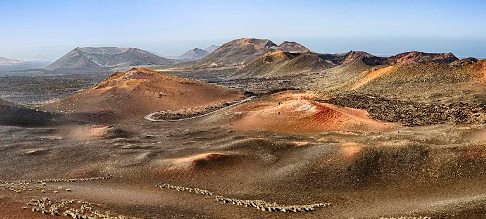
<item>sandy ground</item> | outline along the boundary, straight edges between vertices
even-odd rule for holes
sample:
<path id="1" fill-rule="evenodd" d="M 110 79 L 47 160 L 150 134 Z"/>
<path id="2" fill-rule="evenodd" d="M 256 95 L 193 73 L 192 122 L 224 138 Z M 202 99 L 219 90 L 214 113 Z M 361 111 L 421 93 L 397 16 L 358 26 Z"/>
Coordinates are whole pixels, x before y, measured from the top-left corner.
<path id="1" fill-rule="evenodd" d="M 207 98 L 217 96 L 212 103 L 243 98 L 241 92 L 167 76 L 179 86 L 195 88 L 200 96 L 176 95 L 165 105 L 160 102 L 153 104 L 151 98 L 159 98 L 157 91 L 163 88 L 145 82 L 145 78 L 154 75 L 129 71 L 124 80 L 122 74 L 112 76 L 121 80 L 108 80 L 90 89 L 97 90 L 90 97 L 104 94 L 116 101 L 126 90 L 148 98 L 129 107 L 123 108 L 129 101 L 117 106 L 116 122 L 97 120 L 79 120 L 75 113 L 66 113 L 54 123 L 34 126 L 0 124 L 0 218 L 50 218 L 53 211 L 86 215 L 102 214 L 113 217 L 162 218 L 391 218 L 395 217 L 438 218 L 484 218 L 486 197 L 486 157 L 485 124 L 472 123 L 462 124 L 446 123 L 420 126 L 408 126 L 396 123 L 387 123 L 370 118 L 367 111 L 343 107 L 318 101 L 324 97 L 311 92 L 281 92 L 260 96 L 244 103 L 189 120 L 148 122 L 142 116 L 160 109 L 154 105 L 177 109 L 195 107 L 208 102 Z M 222 202 L 212 196 L 157 187 L 161 182 L 186 188 L 207 190 L 219 196 L 240 200 L 258 200 L 288 206 L 297 206 L 319 203 L 331 204 L 306 212 L 271 212 Z M 93 109 L 103 108 L 105 99 L 96 99 Z M 81 106 L 75 106 L 75 110 L 90 109 L 92 102 L 87 101 Z M 46 212 L 33 211 L 42 207 Z M 201 102 L 190 102 L 191 97 Z"/>
<path id="2" fill-rule="evenodd" d="M 50 218 L 44 214 L 22 209 L 31 199 L 48 197 L 54 200 L 81 200 L 100 205 L 103 210 L 110 210 L 113 214 L 143 218 L 376 218 L 383 216 L 428 216 L 454 218 L 480 218 L 484 214 L 481 205 L 486 197 L 485 176 L 486 151 L 484 144 L 485 127 L 480 125 L 453 126 L 448 124 L 423 127 L 405 127 L 397 126 L 387 131 L 350 131 L 345 129 L 295 134 L 280 132 L 234 130 L 224 125 L 225 118 L 231 118 L 232 110 L 215 113 L 207 117 L 178 122 L 152 122 L 141 120 L 137 123 L 119 124 L 113 127 L 99 126 L 85 126 L 73 130 L 81 136 L 75 135 L 64 126 L 47 128 L 26 128 L 2 126 L 0 130 L 1 140 L 0 152 L 6 156 L 0 162 L 2 180 L 15 183 L 21 180 L 84 178 L 112 175 L 112 179 L 81 182 L 48 182 L 44 193 L 37 189 L 30 191 L 13 192 L 5 187 L 0 187 L 1 206 L 0 213 L 5 218 Z M 229 197 L 244 199 L 258 199 L 285 204 L 306 204 L 320 202 L 331 202 L 331 206 L 301 213 L 267 212 L 242 206 L 223 204 L 211 198 L 189 193 L 159 189 L 156 184 L 167 183 L 188 187 L 205 189 Z M 105 135 L 107 129 L 120 129 L 132 134 L 123 137 Z"/>

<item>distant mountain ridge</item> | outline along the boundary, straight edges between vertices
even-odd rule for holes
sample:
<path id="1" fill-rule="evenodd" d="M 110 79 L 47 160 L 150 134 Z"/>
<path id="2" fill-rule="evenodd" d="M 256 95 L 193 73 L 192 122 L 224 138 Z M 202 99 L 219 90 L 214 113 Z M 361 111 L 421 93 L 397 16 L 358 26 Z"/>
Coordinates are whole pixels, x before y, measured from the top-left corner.
<path id="1" fill-rule="evenodd" d="M 205 49 L 195 48 L 184 53 L 183 55 L 176 57 L 177 60 L 186 61 L 195 61 L 205 57 L 219 48 L 219 46 L 213 45 L 211 45 Z"/>
<path id="2" fill-rule="evenodd" d="M 315 59 L 314 61 L 308 60 L 306 62 L 328 67 L 339 65 L 350 64 L 356 61 L 360 61 L 370 66 L 383 65 L 408 64 L 428 62 L 432 62 L 451 63 L 459 59 L 451 53 L 429 53 L 414 51 L 401 53 L 394 56 L 386 57 L 375 56 L 366 52 L 360 51 L 352 51 L 345 53 L 328 54 L 316 53 L 296 42 L 289 41 L 285 41 L 278 45 L 267 39 L 241 38 L 226 43 L 212 53 L 197 61 L 193 65 L 194 68 L 208 68 L 229 67 L 244 68 L 248 68 L 258 69 L 257 64 L 252 62 L 258 62 L 263 65 L 269 60 L 273 60 L 272 56 L 278 54 L 282 55 L 282 53 L 274 53 L 278 51 L 293 54 L 290 56 L 286 54 L 288 61 L 302 55 L 306 55 L 298 59 Z M 312 69 L 318 66 L 305 66 L 304 64 L 303 69 Z M 259 59 L 267 59 L 267 61 L 263 61 Z M 281 62 L 283 60 L 277 59 Z M 249 65 L 254 67 L 247 67 Z M 294 69 L 299 70 L 299 68 Z"/>
<path id="3" fill-rule="evenodd" d="M 430 62 L 448 64 L 460 60 L 451 53 L 429 53 L 414 51 L 406 52 L 388 57 L 382 57 L 373 55 L 363 51 L 350 51 L 345 53 L 327 54 L 314 52 L 299 43 L 290 41 L 285 41 L 278 45 L 267 39 L 241 38 L 229 42 L 224 44 L 212 53 L 198 60 L 191 64 L 190 68 L 199 69 L 210 69 L 224 67 L 236 68 L 231 77 L 233 78 L 266 77 L 283 76 L 294 75 L 309 72 L 323 71 L 338 66 L 352 65 L 355 63 L 362 63 L 363 68 L 372 68 L 373 66 L 402 65 L 416 64 Z"/>
<path id="4" fill-rule="evenodd" d="M 136 48 L 101 47 L 85 47 L 81 48 L 79 47 L 74 49 L 62 57 L 46 67 L 47 70 L 97 70 L 109 68 L 134 66 L 141 65 L 165 65 L 172 64 L 176 61 L 170 59 L 164 58 L 143 50 Z"/>
<path id="5" fill-rule="evenodd" d="M 0 72 L 6 72 L 23 70 L 32 69 L 39 69 L 43 68 L 49 64 L 49 62 L 48 58 L 37 56 L 30 59 L 14 59 L 2 57 L 0 57 Z"/>
<path id="6" fill-rule="evenodd" d="M 209 53 L 212 53 L 213 52 L 219 48 L 220 47 L 216 45 L 212 45 L 210 46 L 205 49 L 203 49 Z"/>
<path id="7" fill-rule="evenodd" d="M 14 59 L 7 58 L 3 57 L 0 57 L 0 65 L 4 65 L 17 64 L 22 62 L 22 60 Z"/>
<path id="8" fill-rule="evenodd" d="M 192 61 L 200 59 L 208 55 L 210 53 L 205 50 L 197 48 L 195 48 L 186 52 L 182 55 L 176 58 L 179 60 L 188 61 Z"/>

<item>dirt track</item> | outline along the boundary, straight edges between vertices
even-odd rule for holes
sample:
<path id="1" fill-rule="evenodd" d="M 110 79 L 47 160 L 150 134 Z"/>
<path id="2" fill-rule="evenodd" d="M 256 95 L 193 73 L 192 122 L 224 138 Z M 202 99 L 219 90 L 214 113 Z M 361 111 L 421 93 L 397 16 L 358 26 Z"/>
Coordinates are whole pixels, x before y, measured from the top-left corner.
<path id="1" fill-rule="evenodd" d="M 251 96 L 235 103 L 229 103 L 228 106 L 220 107 L 222 108 L 215 107 L 216 109 L 215 110 L 209 109 L 209 113 L 208 110 L 203 110 L 199 112 L 198 111 L 194 112 L 191 112 L 186 115 L 174 113 L 167 113 L 170 115 L 159 115 L 162 113 L 158 112 L 151 113 L 145 116 L 144 119 L 154 122 L 161 121 L 181 121 L 194 119 L 204 117 L 217 112 L 231 108 L 249 101 L 256 97 L 257 96 Z M 151 117 L 165 117 L 167 118 L 159 119 L 154 119 Z"/>

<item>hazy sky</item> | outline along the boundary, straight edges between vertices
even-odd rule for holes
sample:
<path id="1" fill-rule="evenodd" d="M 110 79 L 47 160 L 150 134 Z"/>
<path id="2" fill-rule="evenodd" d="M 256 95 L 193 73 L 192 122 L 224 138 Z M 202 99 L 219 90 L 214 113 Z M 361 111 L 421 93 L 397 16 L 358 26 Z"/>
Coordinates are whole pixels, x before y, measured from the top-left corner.
<path id="1" fill-rule="evenodd" d="M 212 44 L 221 44 L 231 39 L 245 37 L 268 38 L 279 44 L 283 40 L 298 41 L 316 52 L 342 52 L 350 50 L 364 50 L 379 55 L 386 55 L 411 50 L 446 52 L 450 51 L 459 56 L 486 57 L 486 1 L 478 0 L 459 1 L 449 0 L 357 1 L 247 0 L 238 1 L 226 0 L 215 1 L 207 0 L 166 0 L 37 0 L 0 0 L 0 56 L 15 58 L 27 58 L 37 55 L 43 55 L 53 58 L 57 58 L 77 46 L 104 46 L 137 47 L 155 52 L 162 55 L 178 55 L 194 47 L 204 48 Z"/>

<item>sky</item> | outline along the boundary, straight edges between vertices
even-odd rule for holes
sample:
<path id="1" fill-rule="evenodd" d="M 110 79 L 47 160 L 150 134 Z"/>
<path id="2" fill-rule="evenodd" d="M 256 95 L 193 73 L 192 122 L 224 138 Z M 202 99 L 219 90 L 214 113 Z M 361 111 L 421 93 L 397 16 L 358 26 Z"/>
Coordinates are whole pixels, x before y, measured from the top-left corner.
<path id="1" fill-rule="evenodd" d="M 391 55 L 401 52 L 415 50 L 431 52 L 452 52 L 460 57 L 472 56 L 486 59 L 486 1 L 478 0 L 459 1 L 455 0 L 355 0 L 342 1 L 284 0 L 246 0 L 242 1 L 230 0 L 61 0 L 0 0 L 0 56 L 11 58 L 30 58 L 41 54 L 54 60 L 76 47 L 95 46 L 138 47 L 164 56 L 175 56 L 195 47 L 204 48 L 212 44 L 220 45 L 232 39 L 247 37 L 272 39 L 276 44 L 285 40 L 298 42 L 317 52 L 328 53 L 345 52 L 351 50 L 363 50 L 376 55 Z"/>

